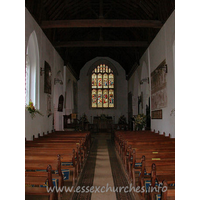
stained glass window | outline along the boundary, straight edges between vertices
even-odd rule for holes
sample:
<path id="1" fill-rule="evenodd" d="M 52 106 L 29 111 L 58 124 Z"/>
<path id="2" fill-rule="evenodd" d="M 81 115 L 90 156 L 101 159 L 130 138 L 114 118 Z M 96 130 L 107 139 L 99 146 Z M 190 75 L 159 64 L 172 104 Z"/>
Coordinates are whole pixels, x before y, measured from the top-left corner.
<path id="1" fill-rule="evenodd" d="M 109 107 L 114 107 L 114 91 L 115 90 L 111 89 L 109 91 Z"/>
<path id="2" fill-rule="evenodd" d="M 97 88 L 97 77 L 96 79 L 97 75 L 95 74 L 96 73 L 92 74 L 92 88 Z"/>
<path id="3" fill-rule="evenodd" d="M 109 74 L 109 88 L 114 88 L 114 75 L 113 74 Z"/>
<path id="4" fill-rule="evenodd" d="M 108 90 L 103 90 L 103 107 L 108 107 Z"/>
<path id="5" fill-rule="evenodd" d="M 98 74 L 98 88 L 102 88 L 102 74 Z"/>
<path id="6" fill-rule="evenodd" d="M 92 107 L 96 107 L 97 101 L 97 92 L 94 88 L 92 91 Z"/>
<path id="7" fill-rule="evenodd" d="M 106 74 L 103 74 L 103 88 L 108 88 L 108 74 L 104 73 Z"/>
<path id="8" fill-rule="evenodd" d="M 108 66 L 104 64 L 100 64 L 92 71 L 91 80 L 91 104 L 92 108 L 114 108 L 114 75 L 112 69 L 108 67 Z"/>
<path id="9" fill-rule="evenodd" d="M 98 89 L 98 107 L 102 107 L 102 89 Z"/>

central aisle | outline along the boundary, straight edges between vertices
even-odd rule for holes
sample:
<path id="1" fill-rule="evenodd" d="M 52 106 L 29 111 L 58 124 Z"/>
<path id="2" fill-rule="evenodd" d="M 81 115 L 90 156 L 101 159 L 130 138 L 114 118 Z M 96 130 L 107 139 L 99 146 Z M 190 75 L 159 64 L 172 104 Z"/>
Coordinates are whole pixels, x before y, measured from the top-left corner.
<path id="1" fill-rule="evenodd" d="M 103 192 L 102 193 L 100 192 L 92 193 L 92 195 L 91 200 L 97 200 L 101 199 L 108 200 L 116 200 L 116 196 L 114 192 L 111 192 L 109 188 L 110 186 L 112 190 L 114 186 L 114 184 L 112 174 L 108 149 L 107 144 L 107 140 L 111 139 L 110 138 L 110 136 L 103 133 L 101 133 L 101 134 L 95 137 L 95 139 L 98 139 L 98 146 L 96 159 L 96 163 L 94 176 L 93 185 L 95 187 L 101 187 L 101 188 Z M 106 193 L 106 185 L 109 190 Z"/>
<path id="2" fill-rule="evenodd" d="M 121 193 L 120 191 L 114 192 L 113 189 L 116 191 L 117 188 L 129 186 L 124 172 L 123 167 L 115 151 L 115 147 L 111 140 L 111 134 L 107 133 L 99 133 L 92 136 L 92 145 L 90 153 L 86 162 L 77 186 L 93 188 L 91 194 L 90 192 L 80 193 L 75 193 L 72 198 L 74 200 L 84 199 L 85 200 L 124 200 L 122 199 L 130 200 L 134 200 L 133 194 L 129 192 L 125 193 L 122 189 Z M 95 189 L 98 188 L 98 190 Z"/>

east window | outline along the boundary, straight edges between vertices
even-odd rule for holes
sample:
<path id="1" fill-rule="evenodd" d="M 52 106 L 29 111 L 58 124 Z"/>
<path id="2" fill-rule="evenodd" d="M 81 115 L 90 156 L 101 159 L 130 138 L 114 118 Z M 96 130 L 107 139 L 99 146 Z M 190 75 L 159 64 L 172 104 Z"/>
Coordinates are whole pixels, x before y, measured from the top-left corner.
<path id="1" fill-rule="evenodd" d="M 114 77 L 113 70 L 106 65 L 104 64 L 100 64 L 102 65 L 98 65 L 92 72 L 91 79 L 91 107 L 94 108 L 114 108 L 114 88 L 115 90 L 114 81 Z"/>

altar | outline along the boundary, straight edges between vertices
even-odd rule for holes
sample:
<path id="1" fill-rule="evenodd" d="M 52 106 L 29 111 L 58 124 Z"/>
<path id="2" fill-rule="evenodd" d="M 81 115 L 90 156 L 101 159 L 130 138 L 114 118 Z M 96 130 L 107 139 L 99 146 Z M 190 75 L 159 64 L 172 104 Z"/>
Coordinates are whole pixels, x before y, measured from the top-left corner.
<path id="1" fill-rule="evenodd" d="M 111 116 L 108 116 L 102 115 L 100 116 L 94 116 L 93 119 L 93 124 L 96 124 L 97 126 L 98 131 L 107 131 L 111 132 L 113 128 L 113 120 Z"/>

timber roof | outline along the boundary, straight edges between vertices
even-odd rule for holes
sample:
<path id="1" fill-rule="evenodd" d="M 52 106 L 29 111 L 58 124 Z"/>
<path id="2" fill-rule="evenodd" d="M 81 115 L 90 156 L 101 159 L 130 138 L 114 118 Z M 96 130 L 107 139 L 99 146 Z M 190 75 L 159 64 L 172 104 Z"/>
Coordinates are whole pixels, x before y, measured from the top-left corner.
<path id="1" fill-rule="evenodd" d="M 33 0 L 26 0 L 25 5 L 26 7 L 43 30 L 47 37 L 63 59 L 66 65 L 69 63 L 76 77 L 78 77 L 80 70 L 86 62 L 96 57 L 109 57 L 117 61 L 125 69 L 127 76 L 132 71 L 136 68 L 140 58 L 165 22 L 173 11 L 175 10 L 175 0 Z"/>

